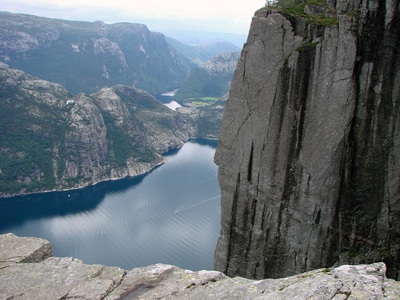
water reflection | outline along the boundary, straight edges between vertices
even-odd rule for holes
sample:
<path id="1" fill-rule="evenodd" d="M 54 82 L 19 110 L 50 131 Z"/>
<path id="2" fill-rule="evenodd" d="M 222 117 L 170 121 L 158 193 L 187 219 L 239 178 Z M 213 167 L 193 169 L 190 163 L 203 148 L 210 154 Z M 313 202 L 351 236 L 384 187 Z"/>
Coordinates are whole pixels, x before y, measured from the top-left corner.
<path id="1" fill-rule="evenodd" d="M 52 242 L 55 256 L 71 256 L 81 259 L 86 263 L 97 263 L 129 269 L 159 262 L 167 263 L 194 270 L 213 268 L 213 253 L 219 232 L 220 208 L 220 194 L 217 178 L 217 169 L 212 160 L 217 142 L 202 141 L 186 143 L 182 149 L 167 154 L 168 162 L 144 176 L 111 182 L 107 182 L 79 190 L 0 199 L 0 233 L 11 232 L 21 236 L 34 236 L 46 238 Z"/>
<path id="2" fill-rule="evenodd" d="M 104 182 L 88 187 L 76 190 L 61 192 L 53 192 L 29 195 L 0 199 L 0 232 L 7 227 L 19 225 L 27 221 L 36 219 L 70 215 L 95 209 L 106 196 L 109 195 L 122 193 L 127 190 L 134 187 L 142 181 L 145 175 L 143 175 L 133 178 L 128 178 L 112 182 Z"/>

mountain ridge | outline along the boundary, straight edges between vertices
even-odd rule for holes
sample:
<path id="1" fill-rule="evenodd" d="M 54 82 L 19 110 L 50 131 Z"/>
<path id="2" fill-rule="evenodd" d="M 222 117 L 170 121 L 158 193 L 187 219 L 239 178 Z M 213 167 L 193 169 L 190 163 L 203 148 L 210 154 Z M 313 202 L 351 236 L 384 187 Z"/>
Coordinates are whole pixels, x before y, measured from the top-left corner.
<path id="1" fill-rule="evenodd" d="M 19 14 L 0 12 L 0 59 L 11 66 L 43 79 L 62 84 L 71 92 L 75 94 L 80 92 L 91 93 L 104 86 L 112 86 L 118 84 L 123 84 L 140 88 L 155 94 L 164 92 L 170 89 L 178 87 L 185 78 L 187 73 L 191 66 L 190 61 L 168 44 L 163 34 L 150 32 L 144 24 L 125 23 L 106 24 L 100 21 L 92 22 L 62 20 Z"/>
<path id="2" fill-rule="evenodd" d="M 182 116 L 163 105 L 147 92 L 131 87 L 120 85 L 109 88 L 104 88 L 91 95 L 79 94 L 73 96 L 59 84 L 49 82 L 27 74 L 20 70 L 14 69 L 0 62 L 1 129 L 0 140 L 0 197 L 29 193 L 79 188 L 105 180 L 116 179 L 143 174 L 165 161 L 161 154 L 173 149 L 181 147 L 189 137 L 189 129 Z"/>

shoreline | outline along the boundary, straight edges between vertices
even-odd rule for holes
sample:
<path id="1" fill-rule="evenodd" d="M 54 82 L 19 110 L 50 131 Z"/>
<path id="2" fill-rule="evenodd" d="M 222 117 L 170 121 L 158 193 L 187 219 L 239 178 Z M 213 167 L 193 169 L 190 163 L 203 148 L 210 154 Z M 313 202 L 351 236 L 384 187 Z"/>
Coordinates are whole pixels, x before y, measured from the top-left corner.
<path id="1" fill-rule="evenodd" d="M 56 192 L 62 192 L 73 191 L 86 188 L 89 187 L 94 186 L 100 183 L 119 180 L 127 178 L 133 178 L 144 175 L 150 172 L 155 168 L 162 165 L 168 161 L 165 160 L 161 162 L 156 164 L 155 164 L 148 170 L 141 172 L 138 173 L 134 175 L 129 175 L 129 174 L 122 177 L 112 177 L 100 180 L 94 182 L 90 182 L 86 184 L 82 185 L 78 185 L 77 187 L 61 189 L 55 189 L 36 192 L 24 193 L 15 194 L 3 196 L 0 196 L 0 201 L 3 199 L 7 199 L 15 197 L 34 195 L 41 194 Z"/>
<path id="2" fill-rule="evenodd" d="M 184 142 L 182 146 L 170 150 L 164 153 L 160 154 L 164 159 L 164 160 L 152 166 L 148 170 L 140 172 L 134 175 L 129 175 L 129 169 L 127 175 L 120 177 L 112 177 L 92 182 L 82 185 L 78 185 L 77 187 L 61 189 L 55 189 L 35 192 L 25 193 L 21 193 L 9 195 L 1 196 L 0 194 L 0 201 L 3 199 L 9 199 L 15 197 L 25 196 L 55 192 L 62 192 L 73 191 L 97 185 L 97 184 L 105 182 L 120 180 L 128 178 L 134 178 L 145 175 L 149 173 L 157 167 L 167 163 L 167 159 L 165 159 L 164 155 L 168 155 L 169 152 L 178 150 L 182 148 L 187 142 L 196 141 L 218 141 L 218 139 L 214 139 L 210 138 L 209 139 L 199 138 L 191 138 Z"/>

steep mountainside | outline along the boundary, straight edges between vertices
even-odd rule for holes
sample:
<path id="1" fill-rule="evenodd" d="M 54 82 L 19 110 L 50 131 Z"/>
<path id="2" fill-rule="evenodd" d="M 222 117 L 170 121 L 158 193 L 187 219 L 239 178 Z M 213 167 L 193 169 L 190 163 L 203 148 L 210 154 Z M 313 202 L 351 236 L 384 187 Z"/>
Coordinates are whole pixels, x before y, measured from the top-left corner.
<path id="1" fill-rule="evenodd" d="M 0 11 L 0 59 L 11 66 L 43 79 L 61 84 L 73 93 L 84 92 L 88 93 L 96 91 L 102 87 L 123 84 L 144 89 L 152 93 L 159 93 L 179 86 L 186 77 L 191 64 L 188 59 L 166 43 L 165 38 L 162 34 L 150 32 L 145 25 L 128 23 L 106 24 L 99 21 L 92 23 L 43 18 L 29 15 L 15 14 Z"/>
<path id="2" fill-rule="evenodd" d="M 221 124 L 224 106 L 226 102 L 227 94 L 240 54 L 239 52 L 222 52 L 208 60 L 203 68 L 192 69 L 188 77 L 173 98 L 181 103 L 184 107 L 178 109 L 178 112 L 182 113 L 189 125 L 191 123 L 191 136 L 197 138 L 218 139 L 219 131 Z"/>
<path id="3" fill-rule="evenodd" d="M 76 188 L 92 184 L 100 181 L 138 175 L 148 171 L 165 160 L 161 153 L 181 146 L 188 138 L 188 128 L 183 118 L 163 105 L 146 91 L 121 85 L 110 88 L 104 88 L 92 95 L 78 94 L 73 96 L 60 85 L 30 76 L 19 70 L 14 69 L 0 62 L 0 197 L 23 193 Z"/>
<path id="4" fill-rule="evenodd" d="M 179 30 L 157 29 L 156 31 L 163 33 L 167 36 L 175 39 L 186 44 L 193 45 L 209 44 L 230 42 L 241 49 L 246 40 L 248 34 L 227 33 L 213 32 L 203 31 L 183 30 Z"/>
<path id="5" fill-rule="evenodd" d="M 183 101 L 190 98 L 211 97 L 221 97 L 228 92 L 234 71 L 236 67 L 240 54 L 239 52 L 222 52 L 208 60 L 203 68 L 196 68 L 191 70 L 188 77 L 184 82 L 173 98 L 178 101 Z"/>
<path id="6" fill-rule="evenodd" d="M 329 1 L 290 1 L 291 5 L 283 7 L 288 1 L 278 1 L 283 6 L 259 10 L 253 19 L 247 43 L 244 47 L 233 79 L 222 123 L 215 160 L 219 167 L 219 178 L 222 194 L 222 228 L 215 254 L 215 268 L 232 276 L 237 275 L 256 278 L 280 277 L 320 267 L 329 267 L 335 264 L 383 261 L 388 265 L 388 277 L 400 279 L 400 63 L 400 9 L 398 0 L 373 1 L 369 0 Z"/>
<path id="7" fill-rule="evenodd" d="M 231 43 L 227 42 L 222 42 L 202 44 L 195 45 L 182 43 L 177 40 L 172 38 L 166 37 L 166 41 L 172 46 L 188 58 L 195 64 L 201 68 L 208 60 L 222 52 L 227 52 L 240 51 L 240 48 Z"/>
<path id="8" fill-rule="evenodd" d="M 221 98 L 223 99 L 208 101 L 213 103 L 205 106 L 202 105 L 198 105 L 194 103 L 188 104 L 189 106 L 180 107 L 177 110 L 184 118 L 190 129 L 189 136 L 190 134 L 190 138 L 197 139 L 207 139 L 218 140 L 219 135 L 219 131 L 223 115 L 226 98 Z"/>

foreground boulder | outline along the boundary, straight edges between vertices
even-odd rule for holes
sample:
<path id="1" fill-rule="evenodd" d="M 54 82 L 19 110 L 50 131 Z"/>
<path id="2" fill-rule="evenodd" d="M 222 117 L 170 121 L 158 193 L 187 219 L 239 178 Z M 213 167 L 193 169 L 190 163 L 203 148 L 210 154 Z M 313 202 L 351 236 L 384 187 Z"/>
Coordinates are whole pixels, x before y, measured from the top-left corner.
<path id="1" fill-rule="evenodd" d="M 161 299 L 311 299 L 400 299 L 400 283 L 391 279 L 387 279 L 385 275 L 386 267 L 384 263 L 352 266 L 345 265 L 337 268 L 316 270 L 283 279 L 251 280 L 239 277 L 230 278 L 220 272 L 214 271 L 200 271 L 194 272 L 169 265 L 159 264 L 127 271 L 116 267 L 110 267 L 99 265 L 86 265 L 82 261 L 72 258 L 48 257 L 51 253 L 51 246 L 48 241 L 36 238 L 18 237 L 12 234 L 0 235 L 0 258 L 3 263 L 0 268 L 0 299 Z M 18 246 L 11 252 L 13 245 Z"/>
<path id="2" fill-rule="evenodd" d="M 26 237 L 22 238 L 18 237 L 12 233 L 7 233 L 9 234 L 0 235 L 0 268 L 13 263 L 31 263 L 40 262 L 49 257 L 53 255 L 52 247 L 51 243 L 46 240 L 38 238 L 30 237 Z"/>

